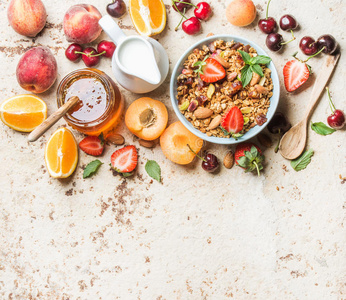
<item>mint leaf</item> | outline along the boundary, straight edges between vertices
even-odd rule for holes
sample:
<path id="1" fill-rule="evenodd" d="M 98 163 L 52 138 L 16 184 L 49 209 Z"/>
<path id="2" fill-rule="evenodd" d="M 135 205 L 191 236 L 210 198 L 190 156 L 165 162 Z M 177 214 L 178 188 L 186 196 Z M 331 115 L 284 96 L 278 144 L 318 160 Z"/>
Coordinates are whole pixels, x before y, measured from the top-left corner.
<path id="1" fill-rule="evenodd" d="M 159 182 L 161 182 L 161 169 L 157 162 L 153 160 L 148 160 L 145 166 L 145 169 L 149 176 L 158 181 Z"/>
<path id="2" fill-rule="evenodd" d="M 85 167 L 83 174 L 83 179 L 90 177 L 96 173 L 98 169 L 102 164 L 103 163 L 99 160 L 95 160 L 91 162 Z"/>
<path id="3" fill-rule="evenodd" d="M 252 71 L 256 73 L 262 77 L 264 76 L 262 69 L 259 65 L 254 65 L 250 67 Z"/>
<path id="4" fill-rule="evenodd" d="M 237 51 L 241 54 L 243 61 L 244 59 L 245 64 L 249 64 L 249 63 L 251 59 L 250 53 L 249 55 L 247 52 L 240 50 Z"/>
<path id="5" fill-rule="evenodd" d="M 255 64 L 261 64 L 265 65 L 271 62 L 272 60 L 271 58 L 263 55 L 259 55 L 255 57 L 254 56 L 252 62 Z"/>
<path id="6" fill-rule="evenodd" d="M 304 152 L 301 156 L 296 159 L 291 161 L 291 165 L 294 170 L 296 171 L 300 171 L 306 168 L 309 163 L 311 162 L 311 158 L 314 154 L 314 152 L 311 148 L 310 150 Z"/>
<path id="7" fill-rule="evenodd" d="M 313 123 L 311 121 L 311 129 L 317 133 L 318 134 L 325 136 L 331 134 L 337 130 L 334 129 L 329 127 L 325 124 L 323 122 L 319 122 Z"/>
<path id="8" fill-rule="evenodd" d="M 249 65 L 245 65 L 241 71 L 241 80 L 243 87 L 246 87 L 250 82 L 252 78 L 253 74 L 253 73 Z"/>

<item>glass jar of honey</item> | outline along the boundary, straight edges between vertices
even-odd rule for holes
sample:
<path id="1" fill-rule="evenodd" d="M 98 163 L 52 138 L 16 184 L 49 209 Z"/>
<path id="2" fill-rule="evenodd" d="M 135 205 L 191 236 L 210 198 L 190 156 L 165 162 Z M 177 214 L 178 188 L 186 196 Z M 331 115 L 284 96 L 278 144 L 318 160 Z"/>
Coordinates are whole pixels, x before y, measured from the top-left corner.
<path id="1" fill-rule="evenodd" d="M 103 72 L 96 69 L 86 68 L 71 72 L 63 78 L 59 85 L 57 92 L 57 97 L 58 107 L 61 107 L 70 97 L 75 96 L 79 97 L 80 101 L 65 114 L 64 118 L 68 124 L 75 129 L 88 135 L 99 135 L 101 132 L 105 135 L 114 129 L 119 122 L 124 108 L 124 100 L 117 86 L 112 79 Z"/>

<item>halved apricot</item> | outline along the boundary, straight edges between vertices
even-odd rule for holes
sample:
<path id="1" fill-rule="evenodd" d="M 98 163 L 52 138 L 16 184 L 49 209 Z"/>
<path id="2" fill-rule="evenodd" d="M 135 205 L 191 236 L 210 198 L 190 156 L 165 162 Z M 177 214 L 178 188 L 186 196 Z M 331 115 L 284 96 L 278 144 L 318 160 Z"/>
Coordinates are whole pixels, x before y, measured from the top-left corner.
<path id="1" fill-rule="evenodd" d="M 184 165 L 190 163 L 201 149 L 203 145 L 203 140 L 196 136 L 187 129 L 182 123 L 178 121 L 170 125 L 163 133 L 160 138 L 160 142 L 161 148 L 165 156 L 170 160 L 178 164 Z M 189 145 L 193 151 L 190 150 Z"/>
<path id="2" fill-rule="evenodd" d="M 154 140 L 158 138 L 166 128 L 168 120 L 168 113 L 165 105 L 161 102 L 148 97 L 144 97 L 138 99 L 131 104 L 127 110 L 125 117 L 125 123 L 128 128 L 133 134 L 142 139 L 147 140 Z"/>

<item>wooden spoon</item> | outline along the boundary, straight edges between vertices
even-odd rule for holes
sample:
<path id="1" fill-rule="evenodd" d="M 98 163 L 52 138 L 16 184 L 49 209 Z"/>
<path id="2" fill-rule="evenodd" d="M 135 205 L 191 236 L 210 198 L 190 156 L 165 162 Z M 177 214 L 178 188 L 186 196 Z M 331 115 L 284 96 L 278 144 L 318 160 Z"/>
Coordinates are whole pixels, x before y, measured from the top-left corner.
<path id="1" fill-rule="evenodd" d="M 307 137 L 307 129 L 308 121 L 319 99 L 321 94 L 329 80 L 336 65 L 340 57 L 340 53 L 334 56 L 328 55 L 325 61 L 323 66 L 318 70 L 319 74 L 313 87 L 312 93 L 309 104 L 303 119 L 289 130 L 285 134 L 282 138 L 279 147 L 281 155 L 285 158 L 290 160 L 295 159 L 301 155 L 305 148 Z"/>
<path id="2" fill-rule="evenodd" d="M 37 127 L 29 134 L 28 139 L 29 142 L 33 142 L 37 140 L 40 137 L 53 125 L 71 109 L 76 103 L 80 101 L 80 99 L 76 96 L 72 96 L 72 97 L 68 99 L 69 100 L 63 104 L 56 112 L 51 115 Z"/>

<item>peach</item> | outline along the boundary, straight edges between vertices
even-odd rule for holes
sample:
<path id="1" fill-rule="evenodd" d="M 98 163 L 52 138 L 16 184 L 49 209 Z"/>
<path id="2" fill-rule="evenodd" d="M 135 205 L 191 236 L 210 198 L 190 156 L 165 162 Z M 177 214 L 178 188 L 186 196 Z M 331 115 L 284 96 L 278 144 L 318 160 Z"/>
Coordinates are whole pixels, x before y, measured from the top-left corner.
<path id="1" fill-rule="evenodd" d="M 22 35 L 30 37 L 34 37 L 44 28 L 46 21 L 47 16 L 45 8 L 41 0 L 12 0 L 8 6 L 7 15 L 10 24 L 13 29 L 18 33 Z"/>
<path id="2" fill-rule="evenodd" d="M 17 66 L 16 73 L 18 82 L 22 88 L 28 91 L 36 93 L 42 93 L 48 90 L 54 83 L 57 77 L 57 63 L 55 58 L 51 52 L 47 47 L 40 47 L 42 46 L 32 48 L 25 53 L 21 58 Z"/>
<path id="3" fill-rule="evenodd" d="M 203 140 L 196 136 L 187 129 L 182 123 L 178 121 L 170 125 L 163 133 L 160 138 L 160 145 L 163 152 L 166 157 L 173 162 L 179 164 L 184 165 L 188 164 L 193 161 L 196 155 L 201 149 L 203 145 Z M 190 150 L 189 145 L 193 151 Z"/>
<path id="4" fill-rule="evenodd" d="M 233 25 L 241 27 L 246 26 L 250 24 L 255 20 L 256 16 L 256 8 L 254 4 L 251 0 L 234 0 L 227 6 L 226 11 L 226 16 L 229 22 Z"/>
<path id="5" fill-rule="evenodd" d="M 157 100 L 152 99 L 148 97 L 142 97 L 133 102 L 129 107 L 126 112 L 125 117 L 125 123 L 128 128 L 133 134 L 142 139 L 150 141 L 158 138 L 162 134 L 165 129 L 167 125 L 168 119 L 168 114 L 166 106 L 161 102 Z"/>
<path id="6" fill-rule="evenodd" d="M 90 43 L 96 39 L 101 34 L 102 30 L 98 23 L 102 16 L 98 9 L 92 5 L 86 4 L 78 4 L 69 8 L 65 15 L 63 24 L 64 30 L 65 35 L 68 41 L 80 44 L 85 44 Z"/>

